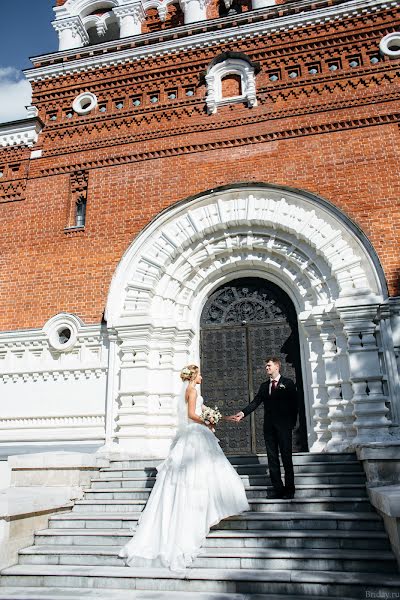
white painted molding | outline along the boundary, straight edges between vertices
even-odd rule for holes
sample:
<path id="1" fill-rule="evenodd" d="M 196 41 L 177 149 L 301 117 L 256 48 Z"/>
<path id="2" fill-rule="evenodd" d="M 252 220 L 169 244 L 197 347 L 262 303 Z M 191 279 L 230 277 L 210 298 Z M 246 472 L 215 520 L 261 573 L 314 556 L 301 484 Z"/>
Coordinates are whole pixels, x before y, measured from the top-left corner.
<path id="1" fill-rule="evenodd" d="M 0 124 L 0 147 L 19 146 L 17 145 L 32 147 L 37 142 L 39 134 L 42 131 L 43 125 L 39 119 L 34 118 L 30 119 L 26 119 L 9 123 Z"/>
<path id="2" fill-rule="evenodd" d="M 252 107 L 257 106 L 256 90 L 254 69 L 249 62 L 241 59 L 235 59 L 229 58 L 224 61 L 216 64 L 210 69 L 206 76 L 207 92 L 206 100 L 207 110 L 210 115 L 216 113 L 219 106 L 235 103 L 247 102 L 248 107 Z M 241 94 L 231 97 L 224 97 L 222 93 L 222 79 L 229 75 L 236 75 L 240 77 L 241 81 Z"/>
<path id="3" fill-rule="evenodd" d="M 330 6 L 320 9 L 288 16 L 272 18 L 258 23 L 249 23 L 241 25 L 235 25 L 219 31 L 217 39 L 214 31 L 202 32 L 183 38 L 170 39 L 164 42 L 156 42 L 146 47 L 139 47 L 97 55 L 41 67 L 25 70 L 24 73 L 29 81 L 35 81 L 105 67 L 115 63 L 123 64 L 151 57 L 178 53 L 191 50 L 195 47 L 208 47 L 238 40 L 247 37 L 265 36 L 276 31 L 289 31 L 318 23 L 333 22 L 366 13 L 373 13 L 380 10 L 384 7 L 395 7 L 400 5 L 400 0 L 351 0 L 340 6 Z M 40 56 L 35 59 L 39 62 L 51 58 L 53 54 Z M 155 34 L 146 34 L 144 38 L 151 40 L 159 36 L 157 31 Z M 104 49 L 108 47 L 113 48 L 115 42 L 101 44 Z M 182 34 L 186 26 L 189 31 L 190 25 L 176 28 Z M 63 55 L 68 56 L 72 52 L 67 52 Z"/>
<path id="4" fill-rule="evenodd" d="M 400 32 L 392 32 L 385 36 L 381 41 L 379 45 L 380 51 L 381 49 L 382 54 L 389 56 L 391 58 L 400 58 Z"/>
<path id="5" fill-rule="evenodd" d="M 73 16 L 57 21 L 53 21 L 52 24 L 59 37 L 59 51 L 74 49 L 89 44 L 89 38 L 81 18 L 78 16 Z"/>
<path id="6" fill-rule="evenodd" d="M 61 313 L 49 319 L 43 328 L 43 330 L 47 335 L 50 346 L 55 350 L 62 352 L 70 350 L 76 345 L 78 338 L 78 333 L 83 324 L 76 316 L 65 313 Z M 68 338 L 62 335 L 65 331 L 70 337 Z"/>
<path id="7" fill-rule="evenodd" d="M 142 3 L 142 0 L 138 0 L 126 5 L 114 8 L 113 11 L 118 20 L 120 28 L 120 37 L 123 38 L 141 34 L 141 26 L 145 18 L 145 10 Z"/>
<path id="8" fill-rule="evenodd" d="M 90 112 L 97 106 L 98 102 L 96 95 L 90 92 L 83 92 L 76 97 L 72 103 L 72 107 L 75 112 L 80 115 L 84 115 Z"/>

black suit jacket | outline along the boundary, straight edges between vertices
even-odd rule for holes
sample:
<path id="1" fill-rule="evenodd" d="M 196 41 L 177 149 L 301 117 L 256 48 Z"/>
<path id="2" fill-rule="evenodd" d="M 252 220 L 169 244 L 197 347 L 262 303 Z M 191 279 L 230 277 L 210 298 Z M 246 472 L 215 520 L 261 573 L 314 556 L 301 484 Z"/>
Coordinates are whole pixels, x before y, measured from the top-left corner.
<path id="1" fill-rule="evenodd" d="M 293 428 L 296 424 L 298 409 L 298 402 L 296 386 L 291 379 L 281 376 L 275 391 L 270 396 L 269 391 L 270 380 L 262 383 L 258 392 L 253 401 L 246 406 L 242 411 L 246 416 L 252 412 L 262 403 L 264 403 L 264 428 L 268 423 L 286 426 Z"/>

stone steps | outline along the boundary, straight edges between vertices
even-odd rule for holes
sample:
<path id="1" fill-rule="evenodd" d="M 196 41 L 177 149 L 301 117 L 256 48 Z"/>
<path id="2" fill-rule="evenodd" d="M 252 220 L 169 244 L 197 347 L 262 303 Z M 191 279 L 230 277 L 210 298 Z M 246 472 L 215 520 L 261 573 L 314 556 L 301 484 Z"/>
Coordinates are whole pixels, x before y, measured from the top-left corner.
<path id="1" fill-rule="evenodd" d="M 362 473 L 353 471 L 347 472 L 339 472 L 331 473 L 327 472 L 315 474 L 311 473 L 295 474 L 295 484 L 301 483 L 316 484 L 330 484 L 361 483 L 365 482 L 365 477 Z M 122 477 L 111 477 L 107 478 L 93 478 L 91 484 L 91 490 L 113 488 L 153 488 L 155 481 L 155 477 L 142 478 Z M 265 475 L 259 474 L 257 475 L 242 475 L 241 478 L 245 486 L 261 485 L 266 486 L 271 485 L 270 479 Z"/>
<path id="2" fill-rule="evenodd" d="M 296 465 L 314 463 L 337 463 L 350 462 L 357 463 L 356 453 L 293 453 L 293 464 Z M 116 460 L 112 460 L 112 467 L 107 467 L 113 469 L 146 468 L 154 469 L 158 465 L 162 463 L 163 459 L 133 459 Z M 261 464 L 268 465 L 267 454 L 258 454 L 256 455 L 250 455 L 236 456 L 232 455 L 227 457 L 233 466 L 246 465 L 259 465 Z M 101 470 L 107 470 L 107 468 L 102 468 Z"/>
<path id="3" fill-rule="evenodd" d="M 251 511 L 224 520 L 212 529 L 191 569 L 179 574 L 166 569 L 128 568 L 118 556 L 119 550 L 132 536 L 155 481 L 155 465 L 162 461 L 134 460 L 114 461 L 94 477 L 82 500 L 76 502 L 72 510 L 50 516 L 48 528 L 35 534 L 35 545 L 20 551 L 20 563 L 3 571 L 0 580 L 0 600 L 75 600 L 90 598 L 118 600 L 153 600 L 191 600 L 265 600 L 305 600 L 337 597 L 343 600 L 365 597 L 365 590 L 378 589 L 381 594 L 397 591 L 400 586 L 400 575 L 395 575 L 397 566 L 381 519 L 372 508 L 368 499 L 364 474 L 353 453 L 336 455 L 324 454 L 317 455 L 299 454 L 294 455 L 296 495 L 292 500 L 267 498 L 271 488 L 265 455 L 250 457 L 230 457 L 246 488 Z"/>
<path id="4" fill-rule="evenodd" d="M 248 547 L 227 547 L 207 547 L 202 549 L 200 554 L 194 562 L 193 568 L 244 569 L 256 569 L 275 570 L 279 569 L 300 570 L 307 569 L 333 571 L 345 570 L 352 571 L 393 573 L 397 567 L 392 552 L 380 550 L 379 554 L 373 554 L 370 550 L 338 549 L 334 550 L 320 549 L 316 558 L 314 549 L 272 549 Z M 118 557 L 119 547 L 105 546 L 87 546 L 83 548 L 78 546 L 60 545 L 56 547 L 52 544 L 45 546 L 33 546 L 21 551 L 19 564 L 60 565 L 124 566 L 125 561 Z"/>
<path id="5" fill-rule="evenodd" d="M 64 588 L 12 587 L 0 587 L 0 600 L 116 600 L 293 600 L 293 596 L 285 594 L 277 596 L 274 594 L 255 594 L 215 593 L 164 591 L 159 590 L 155 596 L 154 591 L 114 589 Z M 308 594 L 305 596 L 296 595 L 296 600 L 309 600 L 310 596 Z M 313 600 L 326 600 L 326 596 L 313 596 Z M 341 598 L 341 600 L 352 600 L 348 598 Z"/>
<path id="6" fill-rule="evenodd" d="M 348 496 L 368 497 L 365 483 L 361 483 L 355 484 L 349 483 L 347 484 L 298 484 L 296 488 L 296 498 L 303 497 L 301 498 Z M 85 500 L 76 501 L 76 505 L 87 503 L 92 503 L 93 500 L 117 500 L 126 499 L 126 501 L 133 500 L 147 500 L 152 488 L 133 488 L 100 488 L 95 490 L 85 491 Z M 257 486 L 245 486 L 246 493 L 248 498 L 266 498 L 273 490 L 273 485 Z"/>
<path id="7" fill-rule="evenodd" d="M 286 499 L 279 499 L 257 498 L 249 499 L 249 503 L 252 511 L 256 512 L 273 511 L 330 511 L 334 510 L 345 511 L 358 511 L 367 512 L 373 510 L 369 499 L 365 497 L 344 497 L 300 498 L 296 497 L 292 500 Z M 85 513 L 87 511 L 99 513 L 115 512 L 119 513 L 143 510 L 147 500 L 100 500 L 90 502 L 86 501 L 84 504 L 78 503 L 73 508 L 73 514 Z"/>
<path id="8" fill-rule="evenodd" d="M 358 530 L 313 529 L 309 530 L 272 530 L 268 529 L 258 530 L 221 530 L 212 530 L 205 541 L 204 547 L 250 547 L 273 548 L 310 548 L 314 550 L 339 548 L 348 549 L 368 549 L 375 552 L 382 550 L 391 550 L 386 531 Z M 57 545 L 80 546 L 93 545 L 122 547 L 130 539 L 133 534 L 129 529 L 46 529 L 38 532 L 35 539 L 37 545 Z"/>
<path id="9" fill-rule="evenodd" d="M 268 512 L 246 512 L 236 516 L 230 517 L 220 522 L 214 529 L 259 529 L 267 526 L 272 529 L 305 529 L 316 528 L 339 529 L 355 529 L 382 530 L 382 521 L 374 511 L 366 512 L 321 511 L 317 512 L 285 511 L 272 511 Z M 140 512 L 133 512 L 129 513 L 97 513 L 91 514 L 70 512 L 66 513 L 59 513 L 49 518 L 49 528 L 82 528 L 87 529 L 106 528 L 129 529 L 136 527 Z"/>
<path id="10" fill-rule="evenodd" d="M 312 462 L 301 464 L 294 463 L 294 472 L 299 474 L 304 472 L 311 473 L 336 473 L 337 471 L 344 472 L 357 472 L 363 474 L 362 468 L 359 462 L 355 460 L 332 462 Z M 154 467 L 140 467 L 134 468 L 130 467 L 121 469 L 111 468 L 101 468 L 97 477 L 92 480 L 126 477 L 129 478 L 156 477 L 157 471 Z M 269 472 L 268 464 L 249 464 L 245 463 L 234 466 L 239 475 L 250 475 L 265 474 Z"/>
<path id="11" fill-rule="evenodd" d="M 163 591 L 227 593 L 290 594 L 294 596 L 307 594 L 311 597 L 320 595 L 341 598 L 348 596 L 352 598 L 360 598 L 360 590 L 367 588 L 379 588 L 380 594 L 397 592 L 400 586 L 400 576 L 387 573 L 369 573 L 334 571 L 242 569 L 190 569 L 179 575 L 167 569 L 93 566 L 63 565 L 17 565 L 3 570 L 0 580 L 0 587 L 20 586 L 39 587 L 110 588 Z"/>

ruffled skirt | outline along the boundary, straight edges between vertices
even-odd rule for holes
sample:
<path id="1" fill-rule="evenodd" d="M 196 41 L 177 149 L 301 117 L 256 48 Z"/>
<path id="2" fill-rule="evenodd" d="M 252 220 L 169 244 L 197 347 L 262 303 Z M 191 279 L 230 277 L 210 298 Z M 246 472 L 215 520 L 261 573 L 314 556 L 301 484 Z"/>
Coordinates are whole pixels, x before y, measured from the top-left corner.
<path id="1" fill-rule="evenodd" d="M 164 566 L 174 570 L 182 570 L 189 566 L 197 555 L 211 527 L 227 517 L 250 509 L 240 477 L 224 455 L 214 434 L 203 425 L 192 423 L 182 432 L 176 435 L 167 458 L 159 467 L 155 484 L 145 508 L 140 517 L 135 535 L 122 549 L 119 556 L 124 557 L 129 566 Z"/>

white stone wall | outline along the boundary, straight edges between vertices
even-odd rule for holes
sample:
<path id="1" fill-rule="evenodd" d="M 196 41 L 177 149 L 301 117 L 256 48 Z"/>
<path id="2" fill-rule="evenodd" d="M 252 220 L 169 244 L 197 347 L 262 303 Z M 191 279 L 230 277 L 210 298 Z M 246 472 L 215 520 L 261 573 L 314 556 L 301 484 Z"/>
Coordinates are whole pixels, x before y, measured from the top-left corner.
<path id="1" fill-rule="evenodd" d="M 52 346 L 48 330 L 28 330 L 0 334 L 0 390 L 1 406 L 0 429 L 0 443 L 57 441 L 96 440 L 100 442 L 104 441 L 105 405 L 105 396 L 108 352 L 107 347 L 108 343 L 99 326 L 89 327 L 80 324 L 72 345 L 65 350 L 57 350 Z"/>

